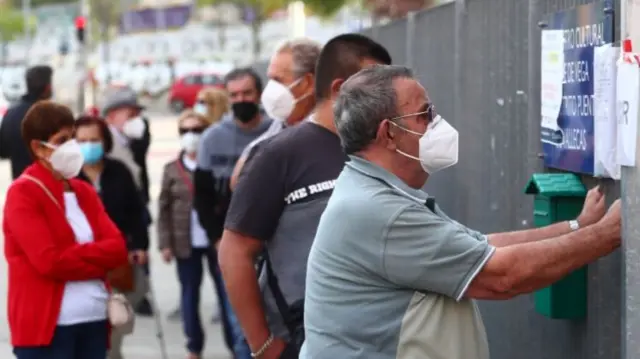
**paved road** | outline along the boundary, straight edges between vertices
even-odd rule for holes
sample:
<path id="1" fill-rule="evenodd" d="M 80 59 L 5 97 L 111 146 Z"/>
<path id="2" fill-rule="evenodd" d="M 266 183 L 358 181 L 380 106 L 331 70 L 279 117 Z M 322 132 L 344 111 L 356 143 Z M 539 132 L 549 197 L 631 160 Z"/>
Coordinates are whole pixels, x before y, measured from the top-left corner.
<path id="1" fill-rule="evenodd" d="M 178 302 L 179 294 L 179 289 L 174 265 L 163 263 L 156 249 L 155 230 L 151 229 L 153 234 L 151 252 L 152 274 L 154 279 L 153 284 L 162 315 L 164 334 L 167 343 L 170 359 L 180 359 L 185 358 L 184 341 L 180 323 L 167 320 L 167 314 L 175 308 Z M 178 151 L 177 130 L 177 125 L 173 117 L 163 116 L 154 116 L 151 128 L 153 139 L 149 157 L 149 167 L 153 202 L 151 208 L 154 213 L 156 209 L 156 199 L 159 189 L 163 165 L 174 157 Z M 135 332 L 125 340 L 125 347 L 124 351 L 126 359 L 160 359 L 159 343 L 156 337 L 156 326 L 153 319 L 137 318 Z M 206 348 L 203 359 L 226 359 L 230 357 L 222 340 L 221 329 L 219 325 L 210 323 L 210 319 L 216 307 L 216 302 L 211 281 L 208 277 L 203 285 L 202 296 L 202 311 L 207 338 Z M 3 256 L 0 262 L 0 336 L 0 358 L 5 359 L 13 358 L 9 341 L 9 335 L 6 316 L 6 293 L 7 289 L 6 276 L 6 262 Z M 3 203 L 7 187 L 10 181 L 10 170 L 7 161 L 0 161 L 0 199 Z"/>

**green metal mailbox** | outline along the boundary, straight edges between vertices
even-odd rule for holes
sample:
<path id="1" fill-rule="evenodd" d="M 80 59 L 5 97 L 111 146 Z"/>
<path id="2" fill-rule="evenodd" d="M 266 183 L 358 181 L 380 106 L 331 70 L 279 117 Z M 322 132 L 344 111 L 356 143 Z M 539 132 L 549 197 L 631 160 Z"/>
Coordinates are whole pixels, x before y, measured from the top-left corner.
<path id="1" fill-rule="evenodd" d="M 534 226 L 539 227 L 546 226 L 556 222 L 576 219 L 581 211 L 587 191 L 577 175 L 570 173 L 537 173 L 532 176 L 525 189 L 525 193 L 535 195 L 534 202 Z M 587 267 L 577 270 L 555 283 L 534 293 L 535 310 L 541 314 L 554 319 L 579 319 L 586 316 L 587 302 Z"/>

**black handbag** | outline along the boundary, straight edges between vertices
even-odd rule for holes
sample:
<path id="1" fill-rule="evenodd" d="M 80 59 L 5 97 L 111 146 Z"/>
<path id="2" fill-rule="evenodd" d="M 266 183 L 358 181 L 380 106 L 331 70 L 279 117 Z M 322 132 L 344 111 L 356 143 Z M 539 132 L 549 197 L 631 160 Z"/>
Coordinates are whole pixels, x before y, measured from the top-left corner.
<path id="1" fill-rule="evenodd" d="M 283 294 L 280 289 L 277 278 L 274 272 L 268 255 L 265 250 L 264 257 L 264 264 L 266 267 L 268 284 L 276 302 L 279 311 L 290 336 L 290 339 L 285 349 L 279 359 L 297 359 L 305 339 L 304 324 L 304 299 L 300 299 L 289 305 L 286 301 Z"/>

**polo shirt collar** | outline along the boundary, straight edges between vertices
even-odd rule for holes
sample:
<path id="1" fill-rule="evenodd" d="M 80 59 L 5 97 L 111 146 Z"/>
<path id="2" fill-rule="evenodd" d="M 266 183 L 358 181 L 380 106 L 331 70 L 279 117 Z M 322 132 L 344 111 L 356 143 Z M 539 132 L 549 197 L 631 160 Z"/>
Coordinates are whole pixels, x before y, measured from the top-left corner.
<path id="1" fill-rule="evenodd" d="M 430 198 L 426 192 L 412 188 L 399 178 L 393 174 L 379 166 L 369 161 L 357 156 L 350 155 L 350 161 L 346 163 L 346 166 L 367 176 L 378 179 L 397 190 L 401 194 L 421 204 L 427 204 L 434 199 Z"/>

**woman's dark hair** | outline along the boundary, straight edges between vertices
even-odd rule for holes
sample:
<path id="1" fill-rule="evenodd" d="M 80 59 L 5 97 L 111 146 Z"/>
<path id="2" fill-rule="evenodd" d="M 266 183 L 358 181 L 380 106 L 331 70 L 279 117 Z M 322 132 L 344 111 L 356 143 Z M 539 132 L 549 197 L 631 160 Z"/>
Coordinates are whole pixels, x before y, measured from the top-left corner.
<path id="1" fill-rule="evenodd" d="M 29 152 L 34 159 L 36 155 L 32 152 L 31 145 L 31 141 L 35 140 L 40 141 L 48 141 L 53 135 L 66 128 L 73 128 L 75 121 L 72 111 L 66 106 L 50 101 L 39 101 L 34 104 L 27 112 L 21 125 L 21 132 L 23 141 L 27 147 Z"/>
<path id="2" fill-rule="evenodd" d="M 79 117 L 75 122 L 75 130 L 81 127 L 90 126 L 96 125 L 100 132 L 100 136 L 102 137 L 104 153 L 109 154 L 113 148 L 113 137 L 106 122 L 103 118 L 96 116 L 89 116 L 85 115 Z"/>

